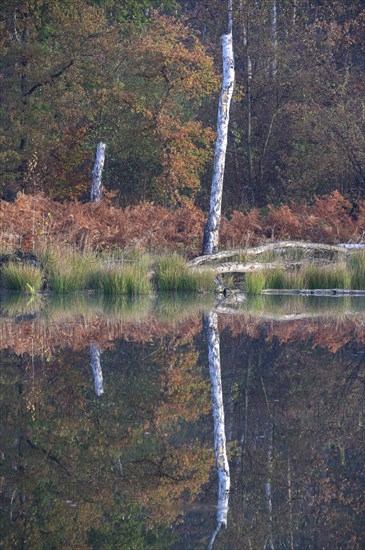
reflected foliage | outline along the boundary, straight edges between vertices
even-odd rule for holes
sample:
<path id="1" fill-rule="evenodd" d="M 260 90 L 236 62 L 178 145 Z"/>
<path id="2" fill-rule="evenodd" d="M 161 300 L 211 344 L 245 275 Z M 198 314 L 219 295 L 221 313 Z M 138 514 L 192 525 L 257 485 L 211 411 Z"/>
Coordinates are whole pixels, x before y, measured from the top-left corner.
<path id="1" fill-rule="evenodd" d="M 3 548 L 126 548 L 187 549 L 206 548 L 216 524 L 217 482 L 213 444 L 213 422 L 206 339 L 199 312 L 183 317 L 177 298 L 168 303 L 124 303 L 122 309 L 99 302 L 94 296 L 83 314 L 74 299 L 73 311 L 50 305 L 12 303 L 2 310 L 1 325 L 2 361 L 0 384 L 1 444 L 1 527 Z M 333 309 L 310 309 L 307 299 L 284 303 L 283 299 L 243 304 L 247 311 L 220 307 L 218 318 L 226 438 L 231 480 L 228 528 L 219 532 L 213 548 L 295 548 L 362 548 L 365 544 L 363 526 L 365 521 L 364 432 L 365 415 L 363 302 L 357 299 L 351 315 L 349 306 L 335 316 Z M 89 353 L 90 342 L 99 345 L 104 394 L 96 397 Z"/>

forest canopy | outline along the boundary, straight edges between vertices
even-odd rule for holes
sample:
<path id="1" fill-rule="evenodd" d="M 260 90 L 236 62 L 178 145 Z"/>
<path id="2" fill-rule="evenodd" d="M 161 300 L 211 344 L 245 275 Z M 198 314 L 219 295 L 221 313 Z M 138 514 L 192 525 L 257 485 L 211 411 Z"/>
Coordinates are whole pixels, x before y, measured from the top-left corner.
<path id="1" fill-rule="evenodd" d="M 0 193 L 4 199 L 13 199 L 18 191 L 43 192 L 55 199 L 87 199 L 97 141 L 105 140 L 107 147 L 104 181 L 106 189 L 115 191 L 121 206 L 148 200 L 167 207 L 194 203 L 205 208 L 210 187 L 217 104 L 221 66 L 220 39 L 226 16 L 221 0 L 194 1 L 102 0 L 6 0 L 1 7 L 0 37 L 3 53 L 0 66 L 1 107 L 0 151 L 1 171 Z M 354 202 L 365 195 L 364 33 L 365 12 L 361 0 L 339 1 L 236 0 L 234 4 L 233 30 L 235 46 L 236 84 L 232 105 L 224 188 L 224 211 L 292 201 L 303 201 L 338 190 Z"/>

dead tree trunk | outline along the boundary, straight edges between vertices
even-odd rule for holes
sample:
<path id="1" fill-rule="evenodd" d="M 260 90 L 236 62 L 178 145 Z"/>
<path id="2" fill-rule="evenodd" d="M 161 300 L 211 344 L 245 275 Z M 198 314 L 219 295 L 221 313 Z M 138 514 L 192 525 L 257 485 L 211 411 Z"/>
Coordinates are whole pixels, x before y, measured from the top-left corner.
<path id="1" fill-rule="evenodd" d="M 203 254 L 210 254 L 217 251 L 219 238 L 219 230 L 221 215 L 222 195 L 226 153 L 228 136 L 229 114 L 234 84 L 234 63 L 232 29 L 232 0 L 228 0 L 228 33 L 222 36 L 222 47 L 223 67 L 222 86 L 219 103 L 218 111 L 217 136 L 215 150 L 213 175 L 210 202 L 210 208 L 207 222 L 205 227 L 203 243 Z"/>
<path id="2" fill-rule="evenodd" d="M 102 142 L 99 142 L 97 147 L 96 158 L 92 174 L 91 202 L 95 202 L 96 203 L 100 202 L 102 195 L 102 175 L 105 159 L 105 152 L 106 144 Z"/>

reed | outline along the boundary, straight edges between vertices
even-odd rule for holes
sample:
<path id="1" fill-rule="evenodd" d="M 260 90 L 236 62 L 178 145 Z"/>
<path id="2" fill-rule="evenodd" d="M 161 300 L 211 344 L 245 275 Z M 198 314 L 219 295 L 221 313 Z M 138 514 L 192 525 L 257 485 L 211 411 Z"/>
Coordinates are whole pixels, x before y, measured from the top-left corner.
<path id="1" fill-rule="evenodd" d="M 159 257 L 154 263 L 155 283 L 159 291 L 185 291 L 189 292 L 197 291 L 201 292 L 206 291 L 213 291 L 215 287 L 214 276 L 214 272 L 210 270 L 198 271 L 194 271 L 190 270 L 187 263 L 184 258 L 175 254 L 172 254 Z"/>
<path id="2" fill-rule="evenodd" d="M 355 288 L 361 289 L 364 282 L 361 267 L 357 270 L 353 268 L 352 270 L 342 263 L 329 266 L 307 265 L 296 271 L 288 272 L 280 268 L 249 274 L 246 275 L 246 292 L 249 294 L 258 294 L 265 289 L 321 289 L 346 289 Z"/>
<path id="3" fill-rule="evenodd" d="M 292 284 L 290 276 L 281 268 L 269 270 L 264 270 L 263 274 L 265 279 L 265 288 L 269 288 L 282 289 L 288 288 L 288 284 Z"/>
<path id="4" fill-rule="evenodd" d="M 300 270 L 300 274 L 303 278 L 304 284 L 304 288 L 311 289 L 327 289 L 336 288 L 347 289 L 351 288 L 351 273 L 344 264 L 340 264 L 329 266 L 319 266 L 313 265 L 307 266 Z"/>
<path id="5" fill-rule="evenodd" d="M 98 284 L 97 289 L 108 295 L 145 295 L 151 293 L 151 283 L 148 274 L 148 267 L 145 262 L 141 261 L 135 264 L 125 264 L 105 265 L 93 273 L 93 281 L 97 278 Z"/>
<path id="6" fill-rule="evenodd" d="M 256 295 L 261 293 L 266 288 L 266 277 L 264 272 L 255 272 L 253 273 L 247 273 L 245 276 L 245 290 L 247 294 L 252 295 Z"/>
<path id="7" fill-rule="evenodd" d="M 84 290 L 89 288 L 94 274 L 97 263 L 96 254 L 91 252 L 79 252 L 69 247 L 48 249 L 44 250 L 40 256 L 42 265 L 50 290 L 61 294 Z"/>
<path id="8" fill-rule="evenodd" d="M 43 275 L 40 268 L 30 264 L 14 262 L 10 262 L 3 267 L 1 275 L 2 285 L 5 289 L 31 293 L 35 293 L 41 290 L 43 283 Z"/>
<path id="9" fill-rule="evenodd" d="M 361 250 L 350 255 L 348 262 L 348 266 L 350 270 L 351 274 L 351 288 L 359 290 L 365 290 L 365 250 Z"/>

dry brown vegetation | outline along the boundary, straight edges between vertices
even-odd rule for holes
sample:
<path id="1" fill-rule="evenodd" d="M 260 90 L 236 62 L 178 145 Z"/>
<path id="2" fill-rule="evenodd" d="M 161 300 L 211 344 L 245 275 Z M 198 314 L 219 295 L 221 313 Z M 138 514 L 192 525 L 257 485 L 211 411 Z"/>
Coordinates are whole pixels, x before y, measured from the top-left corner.
<path id="1" fill-rule="evenodd" d="M 176 250 L 191 257 L 200 253 L 205 218 L 205 214 L 197 207 L 185 206 L 172 211 L 152 203 L 145 203 L 121 209 L 113 206 L 111 198 L 107 197 L 98 205 L 87 203 L 62 203 L 53 201 L 41 194 L 31 195 L 19 194 L 14 202 L 0 201 L 1 248 L 6 250 L 16 248 L 35 251 L 46 244 L 67 243 L 81 249 L 106 250 L 129 247 L 144 250 Z M 297 239 L 334 244 L 340 242 L 361 242 L 365 236 L 365 200 L 360 201 L 355 207 L 337 191 L 326 197 L 315 199 L 311 205 L 299 205 L 295 203 L 278 207 L 270 206 L 265 210 L 254 209 L 246 213 L 234 211 L 229 218 L 223 218 L 221 229 L 221 248 L 253 246 L 271 239 Z"/>

